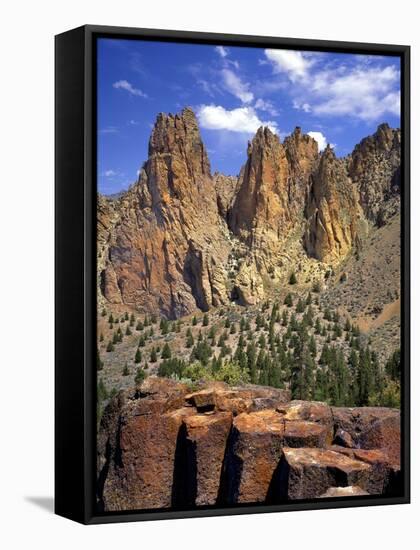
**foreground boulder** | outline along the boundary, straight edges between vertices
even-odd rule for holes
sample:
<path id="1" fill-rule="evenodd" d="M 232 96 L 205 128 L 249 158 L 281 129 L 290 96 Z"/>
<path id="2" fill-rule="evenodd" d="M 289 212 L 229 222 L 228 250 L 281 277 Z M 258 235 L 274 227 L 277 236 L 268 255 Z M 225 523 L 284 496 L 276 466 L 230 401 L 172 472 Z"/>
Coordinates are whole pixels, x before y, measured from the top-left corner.
<path id="1" fill-rule="evenodd" d="M 97 481 L 98 506 L 105 511 L 148 509 L 189 508 L 199 506 L 218 506 L 251 503 L 279 503 L 291 500 L 327 497 L 359 496 L 368 493 L 372 495 L 397 495 L 401 493 L 402 477 L 400 466 L 400 415 L 398 410 L 372 407 L 340 408 L 317 402 L 291 401 L 289 391 L 251 385 L 232 387 L 220 382 L 204 384 L 193 390 L 174 380 L 150 376 L 139 386 L 119 393 L 109 403 L 104 412 L 98 434 Z"/>
<path id="2" fill-rule="evenodd" d="M 359 485 L 362 489 L 367 487 L 371 468 L 368 464 L 351 458 L 339 453 L 329 450 L 309 448 L 290 449 L 284 447 L 283 451 L 281 472 L 279 478 L 279 491 L 281 496 L 290 500 L 316 498 L 325 493 L 329 487 Z"/>
<path id="3" fill-rule="evenodd" d="M 232 421 L 232 414 L 228 412 L 218 412 L 207 415 L 197 415 L 187 416 L 184 420 L 187 442 L 187 469 L 189 481 L 188 486 L 189 491 L 188 502 L 198 506 L 215 504 L 219 493 L 220 480 L 227 441 L 230 432 Z"/>
<path id="4" fill-rule="evenodd" d="M 226 482 L 225 500 L 230 504 L 238 503 L 263 502 L 267 499 L 272 478 L 281 457 L 284 434 L 284 422 L 280 414 L 273 410 L 267 410 L 248 414 L 244 413 L 234 419 L 230 448 L 228 454 L 225 476 Z"/>

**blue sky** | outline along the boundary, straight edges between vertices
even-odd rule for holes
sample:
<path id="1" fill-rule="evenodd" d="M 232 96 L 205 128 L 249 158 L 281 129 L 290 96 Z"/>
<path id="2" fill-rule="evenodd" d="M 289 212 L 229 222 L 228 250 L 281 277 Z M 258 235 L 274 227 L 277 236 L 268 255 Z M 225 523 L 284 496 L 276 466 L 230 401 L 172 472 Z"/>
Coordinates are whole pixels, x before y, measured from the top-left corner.
<path id="1" fill-rule="evenodd" d="M 137 172 L 147 157 L 148 140 L 158 112 L 178 112 L 185 106 L 191 106 L 197 114 L 203 140 L 207 148 L 212 170 L 237 175 L 246 158 L 246 146 L 260 125 L 270 126 L 282 140 L 297 126 L 314 137 L 322 149 L 327 142 L 333 145 L 338 156 L 345 156 L 364 137 L 374 132 L 380 123 L 387 122 L 394 127 L 400 125 L 400 63 L 398 57 L 391 57 L 235 47 L 111 39 L 98 40 L 98 190 L 106 195 L 125 189 L 136 180 Z"/>

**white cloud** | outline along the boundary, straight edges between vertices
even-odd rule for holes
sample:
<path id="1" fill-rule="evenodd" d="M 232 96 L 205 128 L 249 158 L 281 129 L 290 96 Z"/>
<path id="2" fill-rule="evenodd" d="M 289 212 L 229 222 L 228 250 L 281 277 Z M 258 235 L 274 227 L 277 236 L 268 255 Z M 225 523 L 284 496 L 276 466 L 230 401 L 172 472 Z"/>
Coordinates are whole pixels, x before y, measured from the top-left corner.
<path id="1" fill-rule="evenodd" d="M 228 49 L 223 46 L 216 46 L 215 48 L 216 52 L 220 55 L 220 57 L 224 58 L 228 56 Z"/>
<path id="2" fill-rule="evenodd" d="M 305 111 L 303 112 L 307 113 L 311 112 L 311 107 L 309 103 L 305 102 L 301 102 L 294 100 L 293 103 L 293 108 L 295 109 Z"/>
<path id="3" fill-rule="evenodd" d="M 198 118 L 201 126 L 206 129 L 217 130 L 227 130 L 232 132 L 251 133 L 255 133 L 260 126 L 268 126 L 274 132 L 278 132 L 276 122 L 270 121 L 261 121 L 252 107 L 242 107 L 231 110 L 226 110 L 223 106 L 209 105 L 201 105 L 198 110 Z"/>
<path id="4" fill-rule="evenodd" d="M 272 102 L 268 100 L 258 99 L 256 100 L 254 107 L 257 109 L 267 112 L 272 116 L 276 116 L 279 114 L 277 110 L 274 106 Z"/>
<path id="5" fill-rule="evenodd" d="M 111 178 L 117 175 L 117 174 L 118 173 L 111 169 L 110 169 L 102 172 L 101 175 L 105 177 Z"/>
<path id="6" fill-rule="evenodd" d="M 253 93 L 249 91 L 249 84 L 242 82 L 240 78 L 236 75 L 230 69 L 224 69 L 220 72 L 222 72 L 223 81 L 225 86 L 228 91 L 238 98 L 244 103 L 249 103 L 253 101 L 254 97 Z"/>
<path id="7" fill-rule="evenodd" d="M 332 115 L 336 116 L 351 115 L 364 120 L 377 120 L 387 113 L 398 115 L 400 108 L 400 94 L 394 90 L 399 80 L 399 72 L 393 66 L 381 67 L 356 67 L 346 74 L 337 76 L 333 71 L 323 71 L 315 75 L 313 80 L 312 89 L 319 101 L 313 105 L 313 112 L 318 115 Z"/>
<path id="8" fill-rule="evenodd" d="M 326 147 L 328 143 L 327 138 L 321 133 L 323 132 L 315 131 L 310 131 L 306 133 L 311 137 L 318 143 L 318 147 L 320 151 L 321 151 L 326 148 Z M 334 144 L 330 144 L 331 148 L 332 147 L 336 146 Z"/>
<path id="9" fill-rule="evenodd" d="M 270 49 L 266 49 L 264 52 L 267 58 L 272 64 L 275 72 L 285 72 L 292 81 L 306 77 L 310 67 L 312 65 L 312 61 L 306 57 L 302 52 L 290 50 Z"/>
<path id="10" fill-rule="evenodd" d="M 131 94 L 135 96 L 146 98 L 148 96 L 144 92 L 139 89 L 134 87 L 131 83 L 126 80 L 121 80 L 113 83 L 113 87 L 116 89 L 121 89 L 125 90 Z"/>

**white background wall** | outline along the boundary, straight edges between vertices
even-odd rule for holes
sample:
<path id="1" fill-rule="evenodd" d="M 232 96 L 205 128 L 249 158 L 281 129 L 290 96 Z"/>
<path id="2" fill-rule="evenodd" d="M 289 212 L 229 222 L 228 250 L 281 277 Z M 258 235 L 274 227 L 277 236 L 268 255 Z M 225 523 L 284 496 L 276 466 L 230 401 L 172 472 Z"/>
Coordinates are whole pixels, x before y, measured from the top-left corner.
<path id="1" fill-rule="evenodd" d="M 419 132 L 419 45 L 417 2 L 410 0 L 352 0 L 242 1 L 212 0 L 159 0 L 146 2 L 123 0 L 19 1 L 2 2 L 1 14 L 0 115 L 1 164 L 0 217 L 0 325 L 0 408 L 0 544 L 7 549 L 31 547 L 68 549 L 87 548 L 196 548 L 274 548 L 348 549 L 411 547 L 419 532 L 419 398 L 420 378 L 418 368 L 420 312 L 418 239 L 420 235 L 418 178 Z M 85 23 L 339 40 L 412 44 L 412 143 L 413 265 L 412 457 L 413 505 L 336 510 L 85 527 L 52 515 L 53 475 L 53 35 Z"/>

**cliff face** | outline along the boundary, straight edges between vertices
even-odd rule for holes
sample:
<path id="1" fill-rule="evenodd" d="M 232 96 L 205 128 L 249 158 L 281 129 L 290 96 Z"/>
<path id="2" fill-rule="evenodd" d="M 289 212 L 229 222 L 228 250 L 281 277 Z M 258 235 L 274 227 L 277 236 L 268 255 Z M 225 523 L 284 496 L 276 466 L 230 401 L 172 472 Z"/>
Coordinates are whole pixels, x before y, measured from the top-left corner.
<path id="1" fill-rule="evenodd" d="M 103 275 L 103 292 L 108 300 L 115 303 L 121 302 L 141 309 L 158 311 L 169 317 L 177 317 L 188 314 L 197 309 L 207 310 L 211 305 L 221 305 L 227 298 L 224 282 L 223 267 L 227 260 L 228 246 L 222 234 L 217 205 L 215 188 L 211 178 L 208 158 L 200 136 L 194 113 L 186 108 L 180 115 L 159 115 L 151 136 L 149 146 L 149 157 L 142 170 L 138 181 L 120 202 L 120 219 L 115 229 L 109 251 L 109 259 Z"/>
<path id="2" fill-rule="evenodd" d="M 309 190 L 308 200 L 306 209 L 307 225 L 305 236 L 305 245 L 309 254 L 322 261 L 326 262 L 336 260 L 346 255 L 357 241 L 366 236 L 368 227 L 363 217 L 363 213 L 359 204 L 357 192 L 347 174 L 344 162 L 336 158 L 332 149 L 328 146 L 324 151 L 320 160 L 319 166 L 314 175 Z"/>
<path id="3" fill-rule="evenodd" d="M 248 146 L 248 158 L 239 183 L 237 193 L 229 217 L 229 226 L 233 233 L 249 244 L 253 244 L 259 232 L 270 233 L 276 242 L 290 227 L 292 223 L 288 194 L 289 167 L 285 151 L 277 136 L 272 133 L 269 128 L 260 128 L 252 141 Z"/>
<path id="4" fill-rule="evenodd" d="M 98 303 L 124 304 L 142 312 L 157 312 L 169 318 L 175 318 L 235 300 L 242 304 L 254 304 L 266 298 L 272 287 L 285 284 L 290 272 L 302 265 L 318 260 L 326 264 L 338 264 L 357 245 L 362 243 L 373 224 L 384 224 L 398 211 L 399 193 L 400 132 L 382 124 L 375 134 L 362 141 L 348 159 L 337 159 L 330 147 L 319 156 L 317 142 L 297 128 L 283 143 L 267 128 L 260 128 L 249 145 L 247 160 L 238 177 L 211 174 L 209 161 L 193 111 L 187 108 L 177 115 L 159 114 L 149 142 L 149 154 L 136 183 L 118 200 L 98 199 Z M 311 267 L 305 276 L 310 285 Z"/>
<path id="5" fill-rule="evenodd" d="M 103 510 L 107 511 L 266 502 L 277 503 L 298 499 L 343 496 L 398 494 L 400 490 L 400 412 L 394 409 L 368 407 L 358 408 L 337 408 L 318 402 L 291 401 L 287 390 L 248 385 L 232 387 L 220 382 L 205 386 L 192 393 L 183 384 L 167 379 L 149 377 L 141 386 L 119 393 L 110 403 L 104 413 L 98 437 L 98 501 Z"/>
<path id="6" fill-rule="evenodd" d="M 390 218 L 399 209 L 400 179 L 401 133 L 399 129 L 392 129 L 386 124 L 381 124 L 375 134 L 364 139 L 356 146 L 349 160 L 349 174 L 359 191 L 360 195 L 360 202 L 367 218 L 373 222 L 380 225 Z"/>

